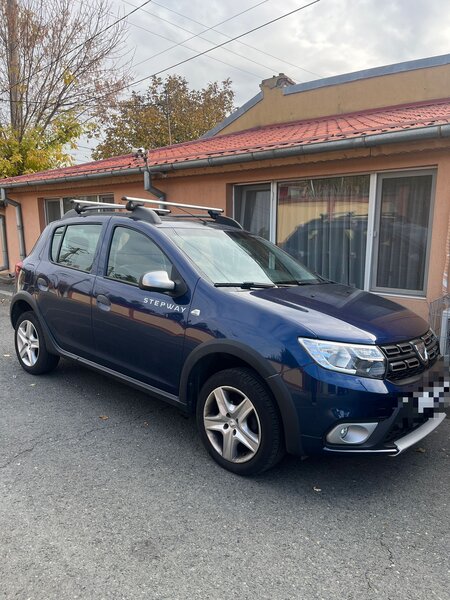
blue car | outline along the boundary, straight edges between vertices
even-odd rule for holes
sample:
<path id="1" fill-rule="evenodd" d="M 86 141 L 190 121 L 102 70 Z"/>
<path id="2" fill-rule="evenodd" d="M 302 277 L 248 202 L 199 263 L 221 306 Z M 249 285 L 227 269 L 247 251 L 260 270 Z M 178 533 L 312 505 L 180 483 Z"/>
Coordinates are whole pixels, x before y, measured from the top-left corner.
<path id="1" fill-rule="evenodd" d="M 439 343 L 425 321 L 411 311 L 383 297 L 329 281 L 313 273 L 276 246 L 245 231 L 219 209 L 159 202 L 159 208 L 147 208 L 148 200 L 125 198 L 126 206 L 77 201 L 74 209 L 45 229 L 30 255 L 18 265 L 16 291 L 10 307 L 18 360 L 25 371 L 37 375 L 53 370 L 63 356 L 149 393 L 196 416 L 200 437 L 209 454 L 224 468 L 241 475 L 257 474 L 275 465 L 286 452 L 301 456 L 322 453 L 397 455 L 430 433 L 446 417 L 428 390 L 432 390 L 439 363 Z M 172 204 L 185 213 L 171 215 Z"/>

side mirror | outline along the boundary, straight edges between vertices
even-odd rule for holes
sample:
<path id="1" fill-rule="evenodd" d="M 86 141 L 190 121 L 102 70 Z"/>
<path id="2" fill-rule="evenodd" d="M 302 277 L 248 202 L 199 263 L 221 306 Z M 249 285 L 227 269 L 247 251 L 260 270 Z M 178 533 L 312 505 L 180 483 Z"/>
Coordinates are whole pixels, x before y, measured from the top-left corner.
<path id="1" fill-rule="evenodd" d="M 152 291 L 166 292 L 175 290 L 176 285 L 174 281 L 170 280 L 168 275 L 166 271 L 152 271 L 146 273 L 141 276 L 139 283 L 139 287 L 142 289 Z"/>

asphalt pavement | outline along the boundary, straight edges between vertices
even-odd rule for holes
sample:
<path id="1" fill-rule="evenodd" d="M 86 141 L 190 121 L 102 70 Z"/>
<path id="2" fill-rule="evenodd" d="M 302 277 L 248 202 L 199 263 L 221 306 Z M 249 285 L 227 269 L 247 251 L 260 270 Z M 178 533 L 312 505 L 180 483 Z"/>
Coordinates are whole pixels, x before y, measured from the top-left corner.
<path id="1" fill-rule="evenodd" d="M 219 468 L 208 456 L 200 444 L 193 419 L 187 419 L 174 408 L 91 371 L 64 360 L 53 374 L 37 377 L 26 374 L 16 360 L 8 315 L 9 298 L 0 294 L 0 598 L 25 600 L 106 599 L 193 599 L 412 600 L 417 599 L 450 600 L 450 537 L 449 418 L 417 448 L 397 457 L 316 457 L 303 460 L 290 456 L 270 472 L 252 479 L 240 478 Z"/>

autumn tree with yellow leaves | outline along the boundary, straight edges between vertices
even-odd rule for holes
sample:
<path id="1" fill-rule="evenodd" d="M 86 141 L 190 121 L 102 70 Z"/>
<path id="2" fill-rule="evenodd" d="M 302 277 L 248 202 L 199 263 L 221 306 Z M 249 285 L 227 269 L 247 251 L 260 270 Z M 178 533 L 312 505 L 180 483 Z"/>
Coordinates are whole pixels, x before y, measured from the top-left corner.
<path id="1" fill-rule="evenodd" d="M 118 94 L 128 81 L 126 59 L 123 55 L 125 26 L 112 12 L 107 0 L 0 0 L 0 177 L 6 177 L 70 164 L 70 157 L 65 149 L 76 146 L 76 140 L 91 127 L 89 123 L 96 117 L 99 106 L 114 104 Z"/>

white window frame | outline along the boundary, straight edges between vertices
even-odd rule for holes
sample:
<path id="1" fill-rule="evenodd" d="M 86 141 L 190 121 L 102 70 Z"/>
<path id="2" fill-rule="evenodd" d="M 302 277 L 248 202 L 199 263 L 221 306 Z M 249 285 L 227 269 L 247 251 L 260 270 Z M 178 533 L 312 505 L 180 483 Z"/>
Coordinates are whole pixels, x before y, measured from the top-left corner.
<path id="1" fill-rule="evenodd" d="M 45 218 L 46 224 L 50 223 L 48 215 L 48 202 L 54 202 L 59 201 L 60 213 L 60 219 L 64 214 L 64 207 L 63 202 L 64 198 L 70 197 L 74 199 L 82 200 L 87 198 L 88 196 L 94 199 L 92 200 L 98 202 L 103 202 L 102 198 L 107 197 L 111 197 L 111 200 L 107 201 L 114 203 L 114 193 L 106 193 L 104 194 L 92 194 L 80 196 L 49 197 L 44 198 Z"/>
<path id="2" fill-rule="evenodd" d="M 270 207 L 269 212 L 270 216 L 269 229 L 269 241 L 276 243 L 276 233 L 277 211 L 277 181 L 259 181 L 257 182 L 251 182 L 233 185 L 232 204 L 232 218 L 236 219 L 235 212 L 235 204 L 237 188 L 243 188 L 241 187 L 251 188 L 255 190 L 266 188 L 268 188 L 270 192 Z"/>
<path id="3" fill-rule="evenodd" d="M 430 250 L 431 244 L 435 196 L 436 180 L 437 169 L 423 169 L 382 172 L 377 174 L 377 178 L 375 191 L 374 210 L 371 235 L 370 236 L 371 255 L 373 258 L 369 266 L 369 271 L 364 274 L 369 277 L 369 285 L 367 289 L 376 293 L 383 295 L 392 295 L 396 296 L 421 298 L 426 297 L 428 285 L 429 268 Z M 432 176 L 430 196 L 430 204 L 429 208 L 426 253 L 424 264 L 424 278 L 422 290 L 410 290 L 399 288 L 389 288 L 377 286 L 376 282 L 378 262 L 378 248 L 379 232 L 381 212 L 381 205 L 382 185 L 384 180 L 401 177 L 416 177 L 425 175 Z M 367 242 L 369 245 L 369 230 L 368 228 Z M 365 251 L 367 257 L 368 246 Z"/>

